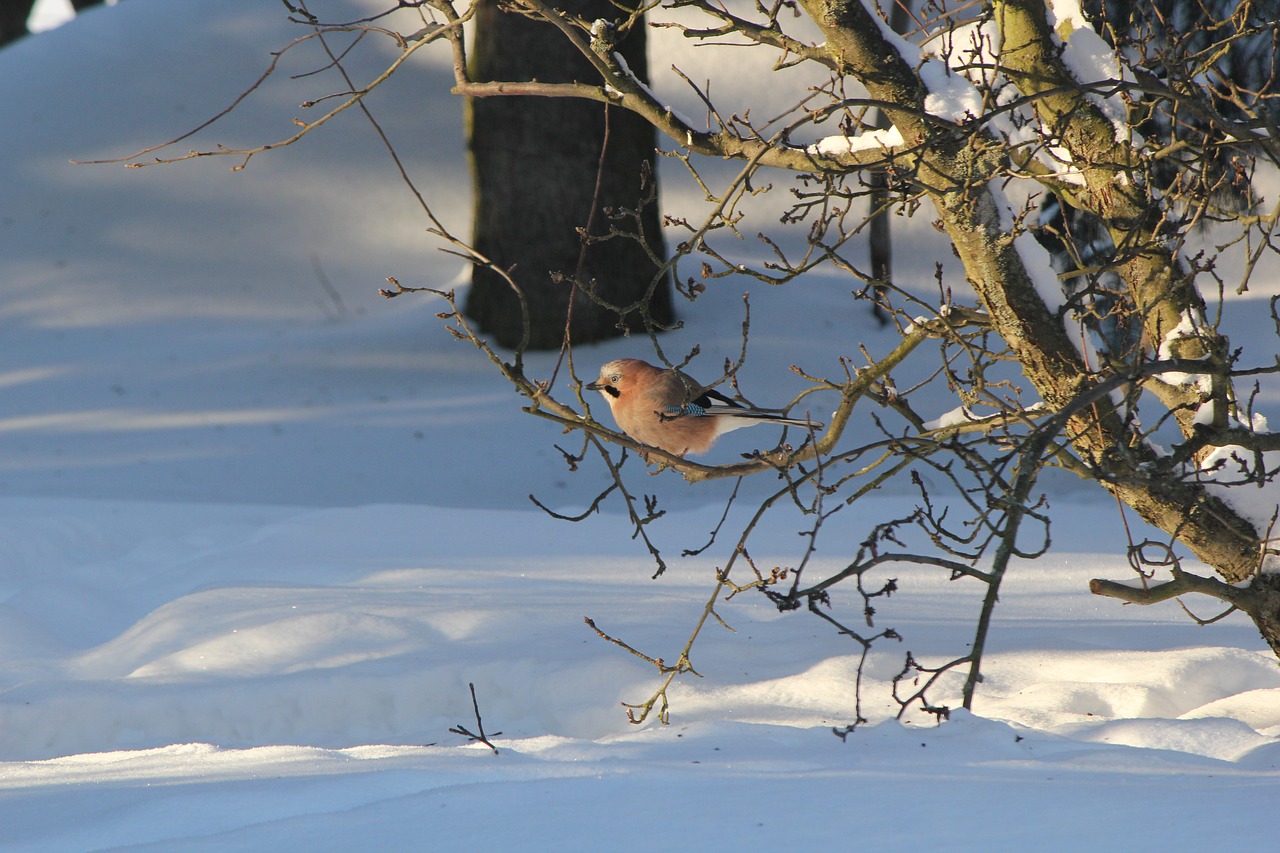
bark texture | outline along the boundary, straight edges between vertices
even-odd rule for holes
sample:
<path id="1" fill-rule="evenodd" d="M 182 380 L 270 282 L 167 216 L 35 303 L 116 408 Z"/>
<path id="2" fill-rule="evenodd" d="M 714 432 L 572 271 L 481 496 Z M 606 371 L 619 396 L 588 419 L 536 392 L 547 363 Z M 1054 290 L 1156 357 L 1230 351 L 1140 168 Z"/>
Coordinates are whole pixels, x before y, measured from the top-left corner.
<path id="1" fill-rule="evenodd" d="M 609 209 L 638 209 L 649 190 L 641 185 L 655 180 L 656 134 L 651 124 L 628 110 L 575 99 L 516 96 L 468 99 L 468 141 L 475 183 L 474 246 L 482 254 L 510 273 L 524 293 L 530 324 L 530 346 L 536 349 L 559 348 L 571 313 L 571 342 L 581 344 L 644 329 L 647 319 L 664 326 L 674 319 L 671 288 L 650 255 L 665 255 L 657 204 L 644 205 L 640 222 L 649 246 L 621 237 L 587 246 L 580 278 L 607 307 L 567 280 L 553 281 L 553 272 L 572 280 L 584 249 L 577 229 L 586 227 L 595 206 L 593 236 L 610 232 Z M 496 3 L 486 2 L 480 10 L 470 75 L 476 81 L 599 82 L 599 73 L 552 25 L 500 11 Z M 507 281 L 490 269 L 475 266 L 465 313 L 504 347 L 518 346 L 524 334 L 521 300 Z M 618 47 L 634 74 L 646 77 L 644 29 L 638 26 Z M 573 0 L 557 6 L 587 20 L 617 17 L 617 9 L 605 0 Z M 622 230 L 635 230 L 633 219 L 612 223 Z"/>
<path id="2" fill-rule="evenodd" d="M 1097 383 L 1066 334 L 1062 319 L 1045 305 L 1003 225 L 991 183 L 1008 157 L 1000 141 L 983 129 L 961 134 L 942 129 L 924 110 L 925 88 L 912 68 L 899 54 L 861 0 L 801 0 L 826 36 L 828 48 L 841 67 L 864 83 L 873 97 L 899 106 L 885 108 L 909 144 L 917 144 L 916 180 L 928 193 L 995 328 L 1016 355 L 1030 381 L 1052 409 L 1063 410 Z M 1181 263 L 1156 233 L 1150 212 L 1160 208 L 1147 190 L 1130 179 L 1134 168 L 1126 144 L 1116 141 L 1115 129 L 1077 90 L 1054 49 L 1042 0 L 997 3 L 996 20 L 1002 24 L 1009 71 L 1026 86 L 1024 95 L 1041 95 L 1035 106 L 1083 167 L 1087 185 L 1079 201 L 1114 226 L 1118 245 L 1139 246 L 1119 268 L 1154 335 L 1169 331 L 1186 311 L 1203 305 Z M 1175 537 L 1231 584 L 1256 576 L 1264 544 L 1254 526 L 1202 486 L 1167 470 L 1153 477 L 1161 462 L 1154 450 L 1137 438 L 1107 397 L 1069 419 L 1065 435 L 1088 465 L 1099 473 L 1102 484 L 1153 525 Z M 1186 388 L 1153 383 L 1153 389 L 1171 408 L 1189 436 L 1198 396 Z M 1266 602 L 1277 605 L 1277 595 L 1257 596 L 1260 609 L 1250 613 L 1267 643 L 1280 651 L 1280 610 L 1268 613 Z M 1207 368 L 1220 368 L 1226 341 L 1191 339 L 1185 357 L 1208 357 Z"/>

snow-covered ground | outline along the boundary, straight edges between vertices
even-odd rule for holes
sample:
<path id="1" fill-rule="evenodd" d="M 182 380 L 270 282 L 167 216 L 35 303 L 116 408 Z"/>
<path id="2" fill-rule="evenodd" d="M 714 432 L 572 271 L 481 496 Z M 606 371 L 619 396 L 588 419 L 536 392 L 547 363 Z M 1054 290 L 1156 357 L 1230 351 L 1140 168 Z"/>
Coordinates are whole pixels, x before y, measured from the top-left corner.
<path id="1" fill-rule="evenodd" d="M 615 506 L 579 525 L 552 521 L 528 501 L 585 508 L 605 479 L 593 468 L 570 474 L 553 444 L 566 439 L 518 410 L 521 402 L 475 354 L 440 331 L 432 299 L 377 297 L 384 276 L 443 287 L 459 280 L 459 264 L 437 253 L 371 130 L 353 114 L 290 150 L 257 157 L 243 173 L 221 159 L 137 170 L 67 163 L 126 154 L 184 132 L 227 104 L 256 77 L 271 51 L 299 34 L 274 2 L 127 0 L 0 52 L 3 153 L 0 164 L 0 850 L 769 850 L 1271 850 L 1280 773 L 1280 670 L 1248 623 L 1236 617 L 1198 628 L 1174 605 L 1142 609 L 1088 596 L 1088 578 L 1127 576 L 1115 506 L 1078 485 L 1055 495 L 1054 549 L 1044 560 L 1015 566 L 1001 599 L 976 708 L 936 727 L 928 717 L 894 721 L 883 687 L 907 647 L 920 656 L 955 653 L 974 608 L 973 591 L 922 572 L 896 571 L 903 589 L 881 611 L 906 641 L 872 660 L 863 711 L 875 721 L 842 741 L 829 731 L 851 721 L 854 647 L 808 614 L 778 614 L 762 597 L 740 596 L 718 608 L 734 632 L 711 626 L 693 651 L 699 673 L 671 689 L 671 725 L 629 725 L 620 703 L 644 701 L 658 685 L 654 668 L 594 635 L 583 616 L 645 651 L 674 659 L 702 608 L 726 549 L 678 559 L 660 580 Z M 890 343 L 836 280 L 753 293 L 752 355 L 741 378 L 755 400 L 787 400 L 796 388 L 788 364 L 833 371 L 836 356 Z M 449 224 L 466 230 L 468 181 L 445 56 L 421 57 L 371 105 Z M 727 484 L 688 486 L 670 474 L 635 481 L 671 511 L 651 529 L 669 555 L 702 543 L 721 515 Z M 319 83 L 280 80 L 202 140 L 241 146 L 282 138 Z M 713 287 L 672 340 L 677 351 L 701 342 L 706 365 L 737 353 L 742 282 Z M 927 288 L 948 251 L 923 223 L 898 258 Z M 870 523 L 863 508 L 823 538 L 818 567 L 838 567 Z M 1232 305 L 1242 341 L 1275 337 L 1260 295 Z M 795 562 L 795 530 L 781 523 L 756 546 L 759 559 Z M 448 730 L 474 726 L 469 683 L 499 754 Z M 576 352 L 585 372 L 640 345 L 622 341 Z M 751 429 L 726 437 L 713 462 L 773 438 Z M 891 518 L 909 496 L 889 493 L 872 505 Z"/>

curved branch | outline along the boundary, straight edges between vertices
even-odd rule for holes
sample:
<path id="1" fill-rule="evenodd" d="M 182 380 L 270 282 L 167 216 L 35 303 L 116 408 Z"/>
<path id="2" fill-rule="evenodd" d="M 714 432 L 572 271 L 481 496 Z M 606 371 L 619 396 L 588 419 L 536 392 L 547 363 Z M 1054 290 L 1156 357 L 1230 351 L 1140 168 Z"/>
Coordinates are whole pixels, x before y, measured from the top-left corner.
<path id="1" fill-rule="evenodd" d="M 1233 605 L 1247 611 L 1253 597 L 1249 590 L 1227 584 L 1215 578 L 1200 576 L 1177 570 L 1172 580 L 1160 584 L 1136 586 L 1131 583 L 1100 579 L 1090 579 L 1089 589 L 1092 594 L 1121 600 L 1131 604 L 1148 605 L 1163 602 L 1188 593 L 1196 593 L 1206 595 Z"/>

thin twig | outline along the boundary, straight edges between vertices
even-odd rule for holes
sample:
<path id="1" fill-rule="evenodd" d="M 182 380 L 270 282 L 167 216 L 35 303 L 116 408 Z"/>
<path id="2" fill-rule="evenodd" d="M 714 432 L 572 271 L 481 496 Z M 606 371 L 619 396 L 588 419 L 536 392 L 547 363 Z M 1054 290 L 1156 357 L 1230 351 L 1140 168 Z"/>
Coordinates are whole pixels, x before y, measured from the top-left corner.
<path id="1" fill-rule="evenodd" d="M 490 748 L 496 756 L 500 751 L 491 741 L 485 732 L 478 705 L 474 683 L 469 683 L 474 715 L 478 733 L 473 733 L 460 724 L 447 730 L 452 733 L 467 737 L 469 741 L 482 743 Z M 494 732 L 492 737 L 499 737 L 503 732 Z"/>

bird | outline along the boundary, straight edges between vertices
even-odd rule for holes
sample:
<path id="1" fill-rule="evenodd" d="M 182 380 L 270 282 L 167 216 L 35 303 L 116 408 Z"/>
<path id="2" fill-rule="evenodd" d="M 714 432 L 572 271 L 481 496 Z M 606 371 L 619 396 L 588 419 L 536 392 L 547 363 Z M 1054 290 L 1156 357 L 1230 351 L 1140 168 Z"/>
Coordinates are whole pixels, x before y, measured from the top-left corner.
<path id="1" fill-rule="evenodd" d="M 804 419 L 792 418 L 743 406 L 712 388 L 705 387 L 677 369 L 662 369 L 639 359 L 626 358 L 611 361 L 602 366 L 598 379 L 584 386 L 603 395 L 619 428 L 632 439 L 676 456 L 707 453 L 720 435 L 732 430 L 761 423 L 798 426 L 814 430 L 822 430 L 823 424 Z"/>

